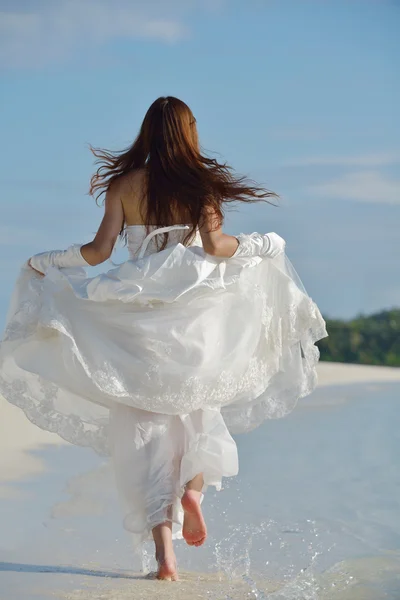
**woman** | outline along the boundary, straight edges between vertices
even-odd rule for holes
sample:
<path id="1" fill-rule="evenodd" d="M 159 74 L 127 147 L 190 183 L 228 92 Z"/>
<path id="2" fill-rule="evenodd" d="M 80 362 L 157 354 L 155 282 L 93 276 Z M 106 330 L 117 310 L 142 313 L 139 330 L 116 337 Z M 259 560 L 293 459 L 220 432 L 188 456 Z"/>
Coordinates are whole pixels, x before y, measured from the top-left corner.
<path id="1" fill-rule="evenodd" d="M 314 342 L 326 335 L 325 324 L 316 305 L 306 293 L 284 252 L 285 242 L 276 233 L 232 236 L 222 233 L 223 212 L 226 202 L 263 200 L 275 195 L 233 175 L 228 167 L 200 154 L 195 117 L 187 105 L 174 97 L 158 98 L 147 112 L 138 137 L 128 150 L 119 154 L 93 150 L 100 165 L 91 182 L 91 194 L 105 194 L 105 215 L 92 243 L 37 255 L 23 268 L 15 290 L 0 353 L 0 392 L 11 402 L 21 407 L 31 421 L 75 444 L 90 446 L 100 453 L 112 455 L 125 512 L 124 526 L 134 534 L 135 545 L 153 535 L 160 579 L 178 579 L 172 539 L 182 536 L 190 546 L 201 546 L 207 534 L 200 503 L 208 484 L 220 488 L 222 477 L 237 475 L 237 448 L 229 432 L 249 431 L 267 418 L 282 417 L 293 409 L 298 399 L 312 391 L 316 384 L 315 366 L 320 356 Z M 104 274 L 88 279 L 83 267 L 100 264 L 109 258 L 120 233 L 125 234 L 131 260 Z"/>

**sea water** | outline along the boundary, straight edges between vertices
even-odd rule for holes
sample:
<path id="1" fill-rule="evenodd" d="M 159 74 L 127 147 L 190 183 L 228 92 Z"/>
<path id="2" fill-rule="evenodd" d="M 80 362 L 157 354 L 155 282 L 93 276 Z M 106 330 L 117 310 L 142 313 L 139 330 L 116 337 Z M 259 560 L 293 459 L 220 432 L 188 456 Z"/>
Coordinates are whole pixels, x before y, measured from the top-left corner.
<path id="1" fill-rule="evenodd" d="M 155 568 L 152 545 L 147 543 L 141 556 L 132 555 L 128 533 L 123 532 L 109 466 L 88 450 L 68 446 L 38 451 L 47 466 L 47 471 L 40 476 L 14 484 L 14 494 L 0 500 L 0 600 L 43 600 L 47 597 L 66 600 L 112 599 L 157 600 L 200 598 L 219 600 L 361 600 L 400 599 L 400 427 L 399 408 L 400 386 L 396 384 L 358 385 L 319 388 L 301 403 L 287 419 L 266 422 L 252 433 L 237 437 L 241 471 L 237 478 L 225 481 L 222 492 L 208 491 L 203 506 L 209 530 L 207 542 L 202 548 L 189 548 L 180 540 L 175 545 L 182 580 L 176 584 L 152 580 L 151 570 Z"/>

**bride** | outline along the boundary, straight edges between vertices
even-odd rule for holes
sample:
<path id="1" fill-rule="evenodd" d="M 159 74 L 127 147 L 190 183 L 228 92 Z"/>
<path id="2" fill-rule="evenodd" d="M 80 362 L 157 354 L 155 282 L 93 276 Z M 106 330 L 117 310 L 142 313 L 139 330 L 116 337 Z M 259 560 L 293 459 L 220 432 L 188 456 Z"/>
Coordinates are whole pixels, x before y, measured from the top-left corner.
<path id="1" fill-rule="evenodd" d="M 92 447 L 101 454 L 111 455 L 124 511 L 124 527 L 133 534 L 135 546 L 153 536 L 160 579 L 178 579 L 172 539 L 182 536 L 191 547 L 203 544 L 208 534 L 200 505 L 207 486 L 221 487 L 221 479 L 238 473 L 237 449 L 231 434 L 249 431 L 269 418 L 282 417 L 293 409 L 298 399 L 310 393 L 316 385 L 317 341 L 326 336 L 325 323 L 314 301 L 308 296 L 285 253 L 285 241 L 275 233 L 229 236 L 221 230 L 226 203 L 263 201 L 275 195 L 234 174 L 227 166 L 201 154 L 194 115 L 185 103 L 173 97 L 161 97 L 150 106 L 134 144 L 122 153 L 93 150 L 99 167 L 91 180 L 91 193 L 98 198 L 105 192 L 105 215 L 92 243 L 34 255 L 22 269 L 14 291 L 0 351 L 0 391 L 7 400 L 21 407 L 31 421 L 75 444 Z M 97 277 L 87 278 L 85 267 L 102 263 L 110 257 L 119 234 L 125 236 L 131 259 Z"/>

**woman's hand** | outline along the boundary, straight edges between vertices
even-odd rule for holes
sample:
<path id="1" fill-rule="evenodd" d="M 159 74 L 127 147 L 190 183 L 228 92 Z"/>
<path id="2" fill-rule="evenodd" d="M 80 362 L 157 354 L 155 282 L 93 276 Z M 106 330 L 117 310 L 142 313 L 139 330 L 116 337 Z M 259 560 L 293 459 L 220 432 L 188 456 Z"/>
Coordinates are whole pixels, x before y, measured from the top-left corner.
<path id="1" fill-rule="evenodd" d="M 28 264 L 29 267 L 39 275 L 42 277 L 44 277 L 44 274 L 36 269 L 31 265 L 31 259 L 29 259 Z"/>

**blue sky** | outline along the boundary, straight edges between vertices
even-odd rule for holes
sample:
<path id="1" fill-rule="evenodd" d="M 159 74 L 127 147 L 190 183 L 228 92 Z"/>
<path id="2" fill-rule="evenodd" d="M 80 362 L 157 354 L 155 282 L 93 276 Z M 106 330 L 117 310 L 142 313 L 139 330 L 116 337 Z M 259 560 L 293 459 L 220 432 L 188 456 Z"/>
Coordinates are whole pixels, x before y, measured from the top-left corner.
<path id="1" fill-rule="evenodd" d="M 227 215 L 227 232 L 276 231 L 287 239 L 287 251 L 309 292 L 327 316 L 348 317 L 400 305 L 400 126 L 399 121 L 400 91 L 400 3 L 395 0 L 245 0 L 146 0 L 0 0 L 0 119 L 1 141 L 0 180 L 0 266 L 3 284 L 0 290 L 0 318 L 2 322 L 19 265 L 35 252 L 90 240 L 103 214 L 86 192 L 93 165 L 87 143 L 119 150 L 133 141 L 149 103 L 162 94 L 176 95 L 186 101 L 196 114 L 202 146 L 219 154 L 240 172 L 248 174 L 282 195 L 280 208 L 257 204 Z"/>

